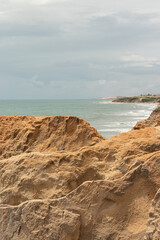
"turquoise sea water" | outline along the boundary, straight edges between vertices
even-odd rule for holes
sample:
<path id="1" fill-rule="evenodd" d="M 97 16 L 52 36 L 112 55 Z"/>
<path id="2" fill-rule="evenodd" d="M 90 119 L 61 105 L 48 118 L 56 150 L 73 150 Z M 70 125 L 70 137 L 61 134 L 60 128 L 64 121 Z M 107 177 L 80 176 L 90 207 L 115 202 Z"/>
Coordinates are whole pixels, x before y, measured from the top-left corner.
<path id="1" fill-rule="evenodd" d="M 114 135 L 116 135 L 129 130 L 135 125 L 137 121 L 147 118 L 156 106 L 155 104 L 129 104 L 113 103 L 109 100 L 93 99 L 88 100 L 0 100 L 0 115 L 13 115 L 17 114 L 24 115 L 43 116 L 60 115 L 73 115 L 84 119 L 88 121 L 91 125 L 97 129 L 100 134 L 107 138 L 109 138 Z"/>

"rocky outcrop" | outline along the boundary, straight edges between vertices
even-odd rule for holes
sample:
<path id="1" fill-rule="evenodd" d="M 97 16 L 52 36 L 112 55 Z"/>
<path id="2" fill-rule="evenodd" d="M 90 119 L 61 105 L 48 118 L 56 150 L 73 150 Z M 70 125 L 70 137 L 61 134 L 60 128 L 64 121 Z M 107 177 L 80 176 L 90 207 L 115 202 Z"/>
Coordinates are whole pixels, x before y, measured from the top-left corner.
<path id="1" fill-rule="evenodd" d="M 155 196 L 155 197 L 152 203 L 152 206 L 149 212 L 149 217 L 147 229 L 144 240 L 148 240 L 153 239 L 151 240 L 156 240 L 160 239 L 160 189 Z"/>
<path id="2" fill-rule="evenodd" d="M 137 122 L 136 127 L 135 125 L 133 129 L 139 129 L 149 127 L 155 127 L 159 128 L 160 126 L 160 104 L 151 114 L 148 119 L 140 121 Z"/>
<path id="3" fill-rule="evenodd" d="M 160 196 L 158 190 L 160 186 L 160 129 L 153 126 L 145 127 L 138 130 L 133 130 L 113 137 L 108 140 L 100 136 L 95 129 L 82 119 L 67 116 L 47 117 L 15 116 L 10 117 L 1 117 L 1 126 L 0 195 L 0 239 L 5 240 L 39 240 L 43 239 L 54 240 L 132 240 L 150 239 L 159 240 L 160 214 L 159 204 Z"/>
<path id="4" fill-rule="evenodd" d="M 88 146 L 93 145 L 103 139 L 101 135 L 85 121 L 79 118 L 71 116 L 63 116 L 43 117 L 21 116 L 0 116 L 0 154 L 1 158 L 6 158 L 26 152 L 46 152 L 69 151 L 75 151 L 84 146 Z"/>
<path id="5" fill-rule="evenodd" d="M 160 103 L 160 95 L 140 95 L 142 96 L 138 96 L 124 97 L 118 97 L 111 102 L 129 103 Z"/>

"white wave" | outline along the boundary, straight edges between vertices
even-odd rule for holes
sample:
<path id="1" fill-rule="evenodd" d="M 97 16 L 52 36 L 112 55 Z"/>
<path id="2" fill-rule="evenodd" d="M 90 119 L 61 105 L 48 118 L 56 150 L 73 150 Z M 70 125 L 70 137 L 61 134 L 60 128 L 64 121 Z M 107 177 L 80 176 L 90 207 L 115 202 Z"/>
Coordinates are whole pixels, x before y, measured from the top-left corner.
<path id="1" fill-rule="evenodd" d="M 151 111 L 145 110 L 138 110 L 136 111 L 130 111 L 123 113 L 118 114 L 118 115 L 123 116 L 140 116 L 140 117 L 144 116 L 145 119 L 145 117 L 150 115 Z"/>
<path id="2" fill-rule="evenodd" d="M 128 121 L 130 122 L 126 121 L 127 122 L 113 122 L 115 123 L 111 122 L 103 125 L 103 127 L 111 127 L 124 126 L 132 126 L 136 124 L 138 122 L 136 121 Z"/>
<path id="3" fill-rule="evenodd" d="M 103 125 L 105 127 L 116 127 L 124 124 L 125 123 L 119 122 L 113 122 L 115 123 L 111 122 Z"/>
<path id="4" fill-rule="evenodd" d="M 117 132 L 121 133 L 126 132 L 130 130 L 130 128 L 119 129 L 113 128 L 111 129 L 99 129 L 98 132 Z"/>
<path id="5" fill-rule="evenodd" d="M 134 117 L 134 120 L 138 120 L 137 121 L 141 120 L 145 120 L 146 119 L 145 115 L 144 117 Z"/>
<path id="6" fill-rule="evenodd" d="M 112 101 L 104 101 L 102 102 L 96 102 L 99 104 L 112 104 Z"/>
<path id="7" fill-rule="evenodd" d="M 155 103 L 139 103 L 138 106 L 142 107 L 145 108 L 143 107 L 150 108 L 156 108 L 157 104 Z M 137 105 L 137 104 L 136 103 L 136 105 Z"/>

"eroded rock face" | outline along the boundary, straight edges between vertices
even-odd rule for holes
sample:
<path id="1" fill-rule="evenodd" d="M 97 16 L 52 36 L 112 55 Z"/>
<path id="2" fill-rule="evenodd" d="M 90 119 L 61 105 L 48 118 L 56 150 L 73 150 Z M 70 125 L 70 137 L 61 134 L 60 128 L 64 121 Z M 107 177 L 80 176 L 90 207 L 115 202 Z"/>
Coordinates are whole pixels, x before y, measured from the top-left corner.
<path id="1" fill-rule="evenodd" d="M 160 214 L 160 196 L 158 190 L 160 187 L 160 129 L 152 126 L 130 131 L 113 137 L 108 140 L 100 136 L 95 129 L 82 119 L 67 116 L 47 117 L 15 116 L 10 117 L 1 117 L 1 129 L 0 192 L 0 239 L 5 240 L 39 240 L 44 239 L 53 240 L 105 240 L 147 240 L 151 239 L 155 240 L 159 240 Z"/>
<path id="2" fill-rule="evenodd" d="M 149 212 L 149 217 L 147 229 L 144 240 L 148 240 L 153 239 L 151 240 L 156 240 L 160 239 L 160 189 L 155 196 L 155 197 L 152 203 L 152 206 Z"/>
<path id="3" fill-rule="evenodd" d="M 70 116 L 63 116 L 43 117 L 21 116 L 0 116 L 0 154 L 1 158 L 6 158 L 26 152 L 46 152 L 69 151 L 75 151 L 84 146 L 88 146 L 93 145 L 98 142 L 104 139 L 100 134 L 85 121 L 76 117 Z"/>
<path id="4" fill-rule="evenodd" d="M 2 225 L 0 231 L 0 236 L 4 239 L 20 239 L 29 240 L 27 239 L 35 240 L 46 239 L 75 240 L 79 240 L 80 230 L 80 217 L 79 215 L 66 210 L 62 210 L 57 207 L 52 206 L 50 203 L 44 200 L 43 202 L 39 202 L 35 201 L 29 202 L 21 206 L 10 209 L 5 207 L 1 212 L 1 216 L 4 215 L 4 219 L 0 217 L 3 223 L 3 227 Z M 13 222 L 10 222 L 12 218 Z"/>
<path id="5" fill-rule="evenodd" d="M 160 126 L 160 104 L 151 114 L 148 119 L 140 121 L 138 121 L 138 122 L 134 128 L 132 129 L 139 129 L 149 127 L 155 127 L 159 128 Z"/>

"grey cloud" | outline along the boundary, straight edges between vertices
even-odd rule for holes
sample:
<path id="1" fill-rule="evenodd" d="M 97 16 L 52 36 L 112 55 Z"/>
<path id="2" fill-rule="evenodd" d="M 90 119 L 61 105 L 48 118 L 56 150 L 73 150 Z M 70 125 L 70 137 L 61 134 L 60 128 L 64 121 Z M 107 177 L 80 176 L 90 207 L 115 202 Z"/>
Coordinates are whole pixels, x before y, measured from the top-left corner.
<path id="1" fill-rule="evenodd" d="M 39 80 L 38 75 L 36 75 L 31 78 L 31 82 L 36 86 L 41 87 L 43 87 L 45 83 L 44 82 Z"/>
<path id="2" fill-rule="evenodd" d="M 59 27 L 55 25 L 55 26 L 43 24 L 33 23 L 32 24 L 12 23 L 6 24 L 0 23 L 0 36 L 1 38 L 8 37 L 18 37 L 22 36 L 27 37 L 35 37 L 36 35 L 37 39 L 39 37 L 52 36 L 57 35 L 61 33 L 61 31 Z"/>
<path id="3" fill-rule="evenodd" d="M 156 91 L 158 85 L 157 80 L 160 74 L 159 61 L 160 57 L 158 52 L 160 35 L 159 26 L 160 13 L 154 13 L 150 12 L 142 13 L 127 11 L 121 11 L 108 14 L 107 9 L 98 6 L 98 13 L 95 7 L 89 8 L 91 1 L 87 1 L 85 9 L 83 6 L 84 2 L 78 3 L 81 7 L 76 9 L 73 1 L 54 2 L 42 5 L 34 5 L 32 0 L 30 4 L 22 2 L 20 5 L 10 6 L 10 12 L 6 13 L 0 23 L 0 78 L 5 79 L 6 83 L 2 82 L 0 91 L 2 98 L 4 98 L 3 89 L 11 88 L 9 82 L 16 82 L 19 90 L 16 90 L 13 83 L 13 88 L 20 98 L 78 98 L 96 97 L 102 95 L 119 95 L 118 93 L 126 94 L 132 93 L 132 89 L 141 91 L 144 84 L 147 92 L 150 85 L 152 92 Z M 6 96 L 15 98 L 13 92 L 9 89 Z M 132 55 L 138 56 L 142 56 L 141 60 L 131 58 Z M 148 85 L 151 78 L 153 83 Z M 24 91 L 27 89 L 29 94 Z"/>

